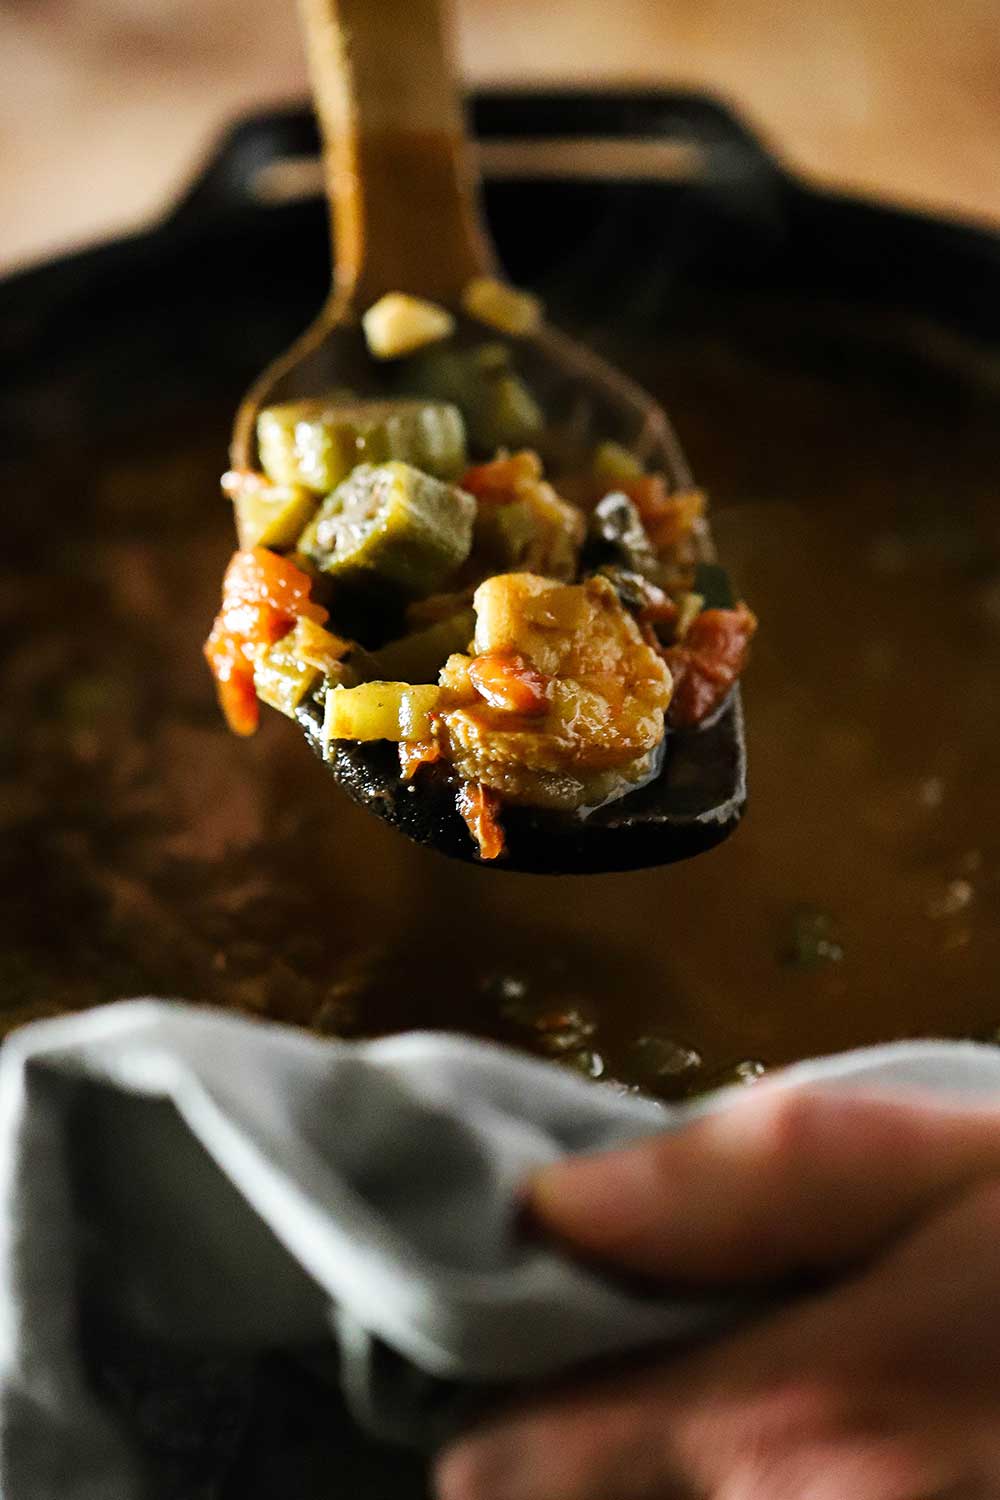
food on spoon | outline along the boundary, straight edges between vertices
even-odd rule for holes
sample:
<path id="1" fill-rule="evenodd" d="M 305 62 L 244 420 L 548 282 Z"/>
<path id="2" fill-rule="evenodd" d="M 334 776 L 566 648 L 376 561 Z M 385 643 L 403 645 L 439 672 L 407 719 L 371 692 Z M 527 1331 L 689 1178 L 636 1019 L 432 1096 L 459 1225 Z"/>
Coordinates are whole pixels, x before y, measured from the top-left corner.
<path id="1" fill-rule="evenodd" d="M 351 669 L 344 659 L 350 650 L 350 642 L 334 635 L 308 617 L 299 617 L 292 629 L 257 657 L 253 671 L 254 688 L 259 699 L 290 717 L 294 717 L 296 709 L 321 682 L 342 682 L 351 675 Z"/>
<path id="2" fill-rule="evenodd" d="M 464 418 L 470 443 L 485 454 L 493 454 L 498 448 L 517 448 L 537 441 L 545 430 L 545 417 L 541 407 L 523 380 L 514 370 L 510 351 L 504 343 L 492 342 L 469 349 L 458 349 L 449 344 L 437 346 L 419 356 L 405 371 L 405 387 L 453 404 L 460 409 Z"/>
<path id="3" fill-rule="evenodd" d="M 422 399 L 353 401 L 336 392 L 332 396 L 285 403 L 264 409 L 258 417 L 257 434 L 261 465 L 273 484 L 301 486 L 321 496 L 329 493 L 360 464 L 380 464 L 394 459 L 409 463 L 436 477 L 450 479 L 461 473 L 466 461 L 465 427 L 459 409 L 449 402 Z"/>
<path id="4" fill-rule="evenodd" d="M 403 679 L 409 681 L 436 680 L 441 668 L 451 654 L 468 649 L 475 627 L 475 615 L 471 606 L 457 610 L 436 621 L 388 643 L 377 651 L 374 657 L 380 676 L 387 680 Z"/>
<path id="5" fill-rule="evenodd" d="M 480 447 L 489 450 L 511 447 L 515 448 L 537 441 L 544 429 L 544 414 L 525 384 L 514 374 L 500 373 L 485 382 L 478 409 L 475 415 L 475 431 Z"/>
<path id="6" fill-rule="evenodd" d="M 705 609 L 690 623 L 681 642 L 664 651 L 664 657 L 674 677 L 675 693 L 670 712 L 670 723 L 676 727 L 692 727 L 710 716 L 721 704 L 746 665 L 750 642 L 757 629 L 757 619 L 744 603 L 739 603 L 735 609 Z"/>
<path id="7" fill-rule="evenodd" d="M 587 560 L 594 566 L 611 566 L 623 568 L 632 573 L 653 577 L 657 568 L 657 555 L 635 504 L 624 492 L 614 491 L 600 500 L 589 518 L 588 531 Z"/>
<path id="8" fill-rule="evenodd" d="M 260 545 L 282 551 L 291 547 L 316 508 L 316 496 L 302 485 L 273 483 L 261 475 L 251 471 L 230 471 L 222 476 L 222 490 L 233 502 L 237 531 L 241 549 L 249 550 Z"/>
<path id="9" fill-rule="evenodd" d="M 408 394 L 360 402 L 343 393 L 267 408 L 257 419 L 262 472 L 227 474 L 242 544 L 225 576 L 222 607 L 205 648 L 226 717 L 236 733 L 253 732 L 260 699 L 292 718 L 323 708 L 322 742 L 328 755 L 341 743 L 396 742 L 402 779 L 444 777 L 484 861 L 503 855 L 503 810 L 508 804 L 579 816 L 640 786 L 657 772 L 667 729 L 693 729 L 715 713 L 743 669 L 757 622 L 717 565 L 701 562 L 697 542 L 706 499 L 700 490 L 671 491 L 662 473 L 646 472 L 634 454 L 611 440 L 584 452 L 555 440 L 547 450 L 577 455 L 553 480 L 525 434 L 548 441 L 543 410 L 517 370 L 512 346 L 498 342 L 469 347 L 447 337 L 436 308 L 411 298 L 387 298 L 368 311 L 365 331 L 377 350 L 400 362 L 381 382 Z M 538 316 L 508 288 L 479 281 L 466 290 L 466 309 L 512 333 Z M 435 330 L 436 346 L 404 358 Z"/>
<path id="10" fill-rule="evenodd" d="M 440 675 L 444 691 L 437 714 L 437 731 L 445 756 L 463 779 L 496 791 L 503 802 L 571 811 L 614 798 L 649 776 L 664 733 L 664 713 L 670 700 L 671 678 L 661 655 L 644 640 L 638 624 L 622 606 L 608 580 L 596 576 L 579 585 L 566 585 L 528 573 L 496 575 L 481 584 L 474 597 L 477 619 L 473 655 L 453 655 Z"/>
<path id="11" fill-rule="evenodd" d="M 587 521 L 581 511 L 562 498 L 543 477 L 541 461 L 535 452 L 527 451 L 502 456 L 466 471 L 462 486 L 477 499 L 476 544 L 506 566 L 565 580 L 574 577 Z"/>
<path id="12" fill-rule="evenodd" d="M 423 740 L 431 735 L 431 715 L 441 701 L 442 691 L 439 686 L 428 684 L 414 685 L 403 682 L 372 681 L 352 688 L 334 687 L 326 695 L 323 734 L 324 745 L 337 740 L 368 741 L 385 739 L 400 742 Z"/>
<path id="13" fill-rule="evenodd" d="M 255 668 L 266 652 L 303 618 L 322 625 L 328 612 L 310 599 L 312 580 L 289 560 L 263 548 L 235 552 L 224 577 L 222 605 L 205 646 L 205 654 L 216 681 L 221 705 L 231 729 L 242 736 L 254 733 L 259 716 L 254 678 Z"/>
<path id="14" fill-rule="evenodd" d="M 680 595 L 676 602 L 677 613 L 674 624 L 674 638 L 676 642 L 683 642 L 688 634 L 692 625 L 705 608 L 706 602 L 703 595 L 693 591 L 689 591 Z"/>
<path id="15" fill-rule="evenodd" d="M 472 542 L 475 501 L 465 490 L 441 481 L 407 463 L 395 461 L 378 465 L 361 464 L 328 496 L 300 538 L 299 548 L 320 570 L 343 584 L 392 584 L 413 598 L 439 589 L 468 557 Z"/>
<path id="16" fill-rule="evenodd" d="M 427 345 L 447 338 L 454 330 L 455 320 L 447 310 L 435 303 L 409 294 L 387 293 L 368 309 L 361 320 L 368 348 L 374 357 L 384 360 L 397 358 L 414 352 Z"/>
<path id="17" fill-rule="evenodd" d="M 462 783 L 457 799 L 457 808 L 466 824 L 483 860 L 488 861 L 501 857 L 505 850 L 505 839 L 500 818 L 501 800 L 497 793 L 475 782 Z"/>
<path id="18" fill-rule="evenodd" d="M 462 294 L 462 307 L 473 318 L 511 336 L 524 336 L 536 332 L 542 321 L 542 305 L 539 298 L 489 277 L 476 277 L 469 281 Z"/>
<path id="19" fill-rule="evenodd" d="M 552 701 L 553 680 L 538 671 L 526 657 L 513 650 L 507 649 L 475 656 L 468 667 L 469 680 L 476 693 L 491 707 L 526 717 L 533 717 L 547 714 Z"/>
<path id="20" fill-rule="evenodd" d="M 689 535 L 704 513 L 706 500 L 703 491 L 693 489 L 671 494 L 663 474 L 647 474 L 622 486 L 623 493 L 633 502 L 648 536 L 654 547 L 661 550 L 675 546 Z"/>
<path id="21" fill-rule="evenodd" d="M 597 445 L 592 462 L 591 471 L 596 487 L 602 495 L 618 490 L 641 479 L 644 473 L 643 467 L 632 452 L 616 442 L 606 441 Z"/>

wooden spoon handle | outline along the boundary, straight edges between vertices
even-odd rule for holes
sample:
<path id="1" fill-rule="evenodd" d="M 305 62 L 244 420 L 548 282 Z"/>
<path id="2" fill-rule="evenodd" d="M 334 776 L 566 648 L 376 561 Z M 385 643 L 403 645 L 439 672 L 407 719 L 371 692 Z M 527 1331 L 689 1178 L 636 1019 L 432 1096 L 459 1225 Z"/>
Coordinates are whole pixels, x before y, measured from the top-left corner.
<path id="1" fill-rule="evenodd" d="M 335 252 L 335 292 L 338 303 L 353 302 L 360 310 L 387 290 L 403 290 L 454 304 L 467 279 L 492 269 L 492 252 L 478 216 L 476 180 L 467 159 L 461 111 L 449 56 L 442 0 L 300 0 L 317 112 L 323 136 L 326 183 L 332 215 Z"/>

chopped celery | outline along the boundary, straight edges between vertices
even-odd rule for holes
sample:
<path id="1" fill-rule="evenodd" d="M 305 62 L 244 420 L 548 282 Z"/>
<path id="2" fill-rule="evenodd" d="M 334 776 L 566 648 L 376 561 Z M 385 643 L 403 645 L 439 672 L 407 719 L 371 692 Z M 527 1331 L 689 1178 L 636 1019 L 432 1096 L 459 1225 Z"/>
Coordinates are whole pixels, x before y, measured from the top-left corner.
<path id="1" fill-rule="evenodd" d="M 402 462 L 394 461 L 377 466 L 361 465 L 325 501 L 299 541 L 300 548 L 322 571 L 351 584 L 379 581 L 390 583 L 412 597 L 433 592 L 464 562 L 470 550 L 476 505 L 473 497 Z"/>
<path id="2" fill-rule="evenodd" d="M 372 681 L 353 688 L 336 687 L 326 695 L 323 736 L 325 745 L 335 740 L 371 741 L 376 740 L 406 741 L 426 739 L 431 733 L 430 716 L 440 701 L 442 690 L 434 684 L 412 685 L 404 682 Z"/>
<path id="3" fill-rule="evenodd" d="M 329 493 L 359 464 L 402 460 L 444 479 L 460 474 L 466 462 L 464 422 L 458 407 L 449 403 L 414 399 L 348 401 L 337 395 L 294 402 L 263 409 L 258 418 L 257 431 L 261 463 L 269 478 L 277 483 L 302 485 L 319 494 Z"/>
<path id="4" fill-rule="evenodd" d="M 332 634 L 311 620 L 300 618 L 291 632 L 272 645 L 256 663 L 254 671 L 254 688 L 260 699 L 291 718 L 302 700 L 324 679 L 341 681 L 347 672 L 342 659 L 350 648 L 350 643 Z"/>

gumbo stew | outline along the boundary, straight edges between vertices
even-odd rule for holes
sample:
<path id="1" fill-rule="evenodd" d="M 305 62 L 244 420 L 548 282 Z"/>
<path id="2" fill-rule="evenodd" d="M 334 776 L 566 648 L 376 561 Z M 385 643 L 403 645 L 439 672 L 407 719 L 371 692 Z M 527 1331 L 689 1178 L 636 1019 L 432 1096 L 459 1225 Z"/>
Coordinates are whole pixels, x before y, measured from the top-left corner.
<path id="1" fill-rule="evenodd" d="M 764 621 L 748 686 L 751 808 L 737 836 L 704 858 L 664 869 L 575 880 L 466 869 L 399 838 L 338 794 L 289 721 L 270 713 L 252 741 L 230 736 L 218 712 L 199 648 L 231 546 L 231 508 L 215 498 L 221 443 L 244 371 L 213 399 L 193 404 L 177 382 L 151 383 L 141 408 L 101 418 L 10 476 L 0 600 L 4 654 L 0 700 L 0 944 L 4 1025 L 129 994 L 176 995 L 349 1037 L 413 1027 L 452 1027 L 521 1044 L 589 1075 L 673 1095 L 809 1054 L 901 1035 L 989 1035 L 1000 1022 L 1000 748 L 1000 509 L 997 498 L 1000 369 L 990 357 L 925 324 L 853 317 L 845 307 L 717 295 L 689 306 L 666 347 L 638 328 L 609 352 L 672 412 L 696 472 L 712 492 L 718 547 Z M 276 499 L 235 480 L 238 507 Z M 530 484 L 545 483 L 531 457 L 520 458 Z M 301 610 L 302 629 L 339 632 Z M 276 653 L 272 697 L 288 690 Z M 525 691 L 500 672 L 493 691 Z"/>

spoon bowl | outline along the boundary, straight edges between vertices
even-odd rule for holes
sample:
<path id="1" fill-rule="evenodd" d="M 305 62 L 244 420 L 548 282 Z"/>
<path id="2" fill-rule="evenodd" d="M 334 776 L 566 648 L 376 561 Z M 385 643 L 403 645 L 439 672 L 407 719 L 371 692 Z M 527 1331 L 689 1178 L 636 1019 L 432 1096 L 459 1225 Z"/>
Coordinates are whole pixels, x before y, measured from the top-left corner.
<path id="1" fill-rule="evenodd" d="M 735 830 L 746 803 L 746 758 L 742 703 L 736 687 L 710 725 L 695 730 L 670 733 L 663 742 L 660 769 L 645 786 L 585 814 L 555 814 L 514 806 L 504 808 L 506 854 L 490 868 L 514 872 L 544 874 L 589 874 L 647 868 L 681 861 L 711 849 Z M 418 790 L 400 780 L 398 758 L 391 744 L 338 742 L 330 751 L 323 750 L 321 710 L 309 703 L 296 714 L 308 742 L 351 799 L 413 841 L 470 864 L 481 865 L 467 829 L 456 811 L 453 784 L 437 767 L 426 768 Z"/>

